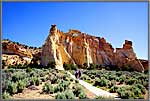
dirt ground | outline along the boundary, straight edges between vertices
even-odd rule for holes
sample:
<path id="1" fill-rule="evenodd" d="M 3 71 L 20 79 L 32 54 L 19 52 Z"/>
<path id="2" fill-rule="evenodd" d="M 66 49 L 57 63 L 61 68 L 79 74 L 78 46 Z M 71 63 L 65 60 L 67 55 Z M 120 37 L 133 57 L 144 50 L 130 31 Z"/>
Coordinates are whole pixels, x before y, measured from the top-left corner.
<path id="1" fill-rule="evenodd" d="M 12 99 L 55 99 L 55 94 L 46 94 L 42 93 L 42 89 L 43 85 L 47 82 L 43 82 L 42 84 L 38 86 L 33 86 L 37 89 L 33 90 L 29 89 L 30 88 L 25 88 L 22 93 L 14 94 L 12 97 Z M 97 96 L 94 94 L 84 87 L 83 87 L 86 94 L 88 98 L 93 99 Z"/>

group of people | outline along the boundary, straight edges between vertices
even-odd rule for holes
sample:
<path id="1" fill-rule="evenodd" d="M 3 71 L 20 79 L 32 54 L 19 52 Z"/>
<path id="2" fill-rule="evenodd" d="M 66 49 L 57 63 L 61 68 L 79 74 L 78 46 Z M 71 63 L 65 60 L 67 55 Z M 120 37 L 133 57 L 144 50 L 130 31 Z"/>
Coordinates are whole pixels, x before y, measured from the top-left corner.
<path id="1" fill-rule="evenodd" d="M 78 80 L 80 78 L 82 73 L 81 74 L 81 70 L 77 70 L 75 73 L 75 76 Z"/>

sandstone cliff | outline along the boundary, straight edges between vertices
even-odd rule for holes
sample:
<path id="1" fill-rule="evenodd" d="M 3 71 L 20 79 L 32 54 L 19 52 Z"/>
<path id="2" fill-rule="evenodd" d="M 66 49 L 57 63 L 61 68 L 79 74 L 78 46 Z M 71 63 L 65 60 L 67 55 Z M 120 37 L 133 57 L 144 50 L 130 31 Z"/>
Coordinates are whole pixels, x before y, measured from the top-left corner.
<path id="1" fill-rule="evenodd" d="M 56 63 L 56 68 L 59 69 L 63 70 L 63 62 L 68 63 L 82 65 L 85 63 L 87 63 L 89 67 L 90 63 L 105 65 L 111 65 L 116 66 L 122 68 L 126 67 L 124 66 L 129 66 L 134 69 L 138 71 L 143 72 L 144 70 L 144 68 L 140 61 L 137 58 L 132 46 L 132 42 L 127 40 L 125 40 L 125 43 L 124 43 L 122 48 L 116 48 L 116 52 L 114 52 L 114 49 L 111 44 L 107 42 L 104 38 L 99 37 L 91 36 L 85 33 L 83 33 L 77 30 L 69 30 L 69 32 L 65 33 L 57 29 L 56 25 L 52 25 L 47 38 L 43 46 L 42 47 L 41 64 L 45 66 L 51 61 L 55 61 Z"/>
<path id="2" fill-rule="evenodd" d="M 36 58 L 40 60 L 41 58 L 41 49 L 35 48 L 37 49 L 32 48 L 29 48 L 29 47 L 25 45 L 25 46 L 16 42 L 13 42 L 9 40 L 2 40 L 2 60 L 4 65 L 5 63 L 5 67 L 6 67 L 10 65 L 16 65 L 21 64 L 21 65 L 25 64 L 29 64 L 33 58 Z M 40 61 L 39 62 L 40 64 Z"/>

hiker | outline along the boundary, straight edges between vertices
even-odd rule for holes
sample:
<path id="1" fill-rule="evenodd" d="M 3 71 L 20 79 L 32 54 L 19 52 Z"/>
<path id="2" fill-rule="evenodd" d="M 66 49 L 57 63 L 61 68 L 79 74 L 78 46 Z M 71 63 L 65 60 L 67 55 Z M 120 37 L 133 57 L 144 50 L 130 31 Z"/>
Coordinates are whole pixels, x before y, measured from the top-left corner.
<path id="1" fill-rule="evenodd" d="M 78 78 L 78 71 L 75 71 L 75 77 Z"/>
<path id="2" fill-rule="evenodd" d="M 81 76 L 81 71 L 79 69 L 78 74 L 78 78 L 82 77 Z"/>

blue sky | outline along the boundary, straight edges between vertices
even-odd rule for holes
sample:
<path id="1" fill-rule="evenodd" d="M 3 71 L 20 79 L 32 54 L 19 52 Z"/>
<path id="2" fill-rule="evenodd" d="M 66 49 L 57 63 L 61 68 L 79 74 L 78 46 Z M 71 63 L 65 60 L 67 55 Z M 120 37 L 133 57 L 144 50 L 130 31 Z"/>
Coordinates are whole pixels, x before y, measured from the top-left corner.
<path id="1" fill-rule="evenodd" d="M 143 2 L 2 2 L 2 38 L 7 38 L 13 41 L 19 42 L 31 46 L 36 46 L 38 47 L 44 44 L 45 40 L 48 35 L 51 24 L 56 24 L 61 31 L 66 32 L 70 29 L 77 29 L 88 34 L 96 36 L 103 37 L 116 48 L 122 47 L 124 40 L 131 40 L 133 43 L 134 50 L 138 58 L 142 58 L 147 59 L 148 57 L 148 4 Z"/>

